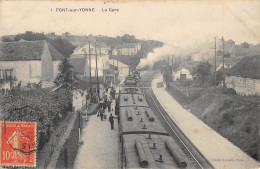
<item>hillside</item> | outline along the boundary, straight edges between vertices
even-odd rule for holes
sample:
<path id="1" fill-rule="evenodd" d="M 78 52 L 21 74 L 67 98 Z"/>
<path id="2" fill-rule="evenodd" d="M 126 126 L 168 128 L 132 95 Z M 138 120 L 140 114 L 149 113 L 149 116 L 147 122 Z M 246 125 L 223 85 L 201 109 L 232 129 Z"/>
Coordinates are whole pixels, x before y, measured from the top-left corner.
<path id="1" fill-rule="evenodd" d="M 230 141 L 240 148 L 249 155 L 256 159 L 260 160 L 259 157 L 259 152 L 258 152 L 260 148 L 258 134 L 258 127 L 260 116 L 260 98 L 255 96 L 247 97 L 243 97 L 238 95 L 232 94 L 223 94 L 220 89 L 208 88 L 210 89 L 197 88 L 187 90 L 187 88 L 180 85 L 175 84 L 174 87 L 169 87 L 168 92 L 181 104 L 192 113 L 208 125 Z M 189 93 L 187 97 L 187 92 Z"/>
<path id="2" fill-rule="evenodd" d="M 260 104 L 256 102 L 252 102 L 247 100 L 242 99 L 239 97 L 237 98 L 227 95 L 220 94 L 222 95 L 205 94 L 191 103 L 189 106 L 191 112 L 223 136 L 240 148 L 245 152 L 256 159 L 259 158 L 258 152 L 259 148 L 258 127 L 260 116 Z"/>
<path id="3" fill-rule="evenodd" d="M 85 44 L 88 40 L 89 39 L 93 40 L 97 40 L 98 42 L 102 42 L 111 47 L 110 56 L 111 59 L 115 59 L 125 64 L 130 66 L 131 69 L 135 69 L 136 67 L 139 63 L 141 58 L 146 58 L 149 52 L 152 52 L 154 48 L 159 47 L 163 45 L 163 43 L 158 41 L 152 40 L 144 40 L 136 39 L 134 35 L 130 35 L 126 34 L 122 36 L 113 37 L 103 36 L 102 35 L 96 36 L 91 35 L 87 36 L 69 35 L 63 36 L 64 40 L 65 39 L 71 43 L 76 46 L 81 46 Z M 137 42 L 141 44 L 141 48 L 136 55 L 119 55 L 115 56 L 111 55 L 112 51 L 115 47 L 115 46 L 130 43 L 135 43 Z"/>

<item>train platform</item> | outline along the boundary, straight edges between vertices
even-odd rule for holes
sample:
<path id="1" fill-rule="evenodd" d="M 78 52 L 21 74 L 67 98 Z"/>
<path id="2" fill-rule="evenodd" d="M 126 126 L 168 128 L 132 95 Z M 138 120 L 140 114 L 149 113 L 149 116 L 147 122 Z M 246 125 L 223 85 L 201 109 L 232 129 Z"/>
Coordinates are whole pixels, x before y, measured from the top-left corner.
<path id="1" fill-rule="evenodd" d="M 157 88 L 157 83 L 163 81 L 162 75 L 160 73 L 152 82 L 152 88 L 154 93 L 156 97 L 163 107 L 168 113 L 172 119 L 195 146 L 205 157 L 212 165 L 214 168 L 223 169 L 251 169 L 260 167 L 259 163 L 253 159 L 232 143 L 208 126 L 194 115 L 186 110 L 166 91 L 165 87 Z"/>
<path id="2" fill-rule="evenodd" d="M 108 120 L 110 113 L 115 117 L 115 99 L 110 107 L 112 108 L 113 105 L 113 109 L 109 114 L 107 108 L 106 111 L 107 119 L 102 121 L 101 122 L 101 118 L 96 115 L 91 115 L 82 132 L 81 139 L 83 143 L 79 148 L 78 153 L 74 165 L 74 169 L 107 169 L 111 168 L 112 169 L 119 168 L 119 158 L 118 137 L 117 135 L 119 131 L 118 126 L 118 122 L 116 118 L 114 121 L 114 130 L 111 130 L 110 124 Z"/>

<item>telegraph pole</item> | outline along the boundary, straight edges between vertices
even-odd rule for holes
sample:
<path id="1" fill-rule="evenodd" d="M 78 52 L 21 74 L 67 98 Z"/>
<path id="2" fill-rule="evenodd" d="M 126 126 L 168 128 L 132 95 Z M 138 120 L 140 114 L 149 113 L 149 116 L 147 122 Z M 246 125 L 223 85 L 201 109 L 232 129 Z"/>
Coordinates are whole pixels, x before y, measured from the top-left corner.
<path id="1" fill-rule="evenodd" d="M 224 75 L 223 82 L 223 88 L 225 85 L 225 76 L 224 63 L 224 39 L 222 35 L 222 39 L 223 53 L 223 77 Z"/>
<path id="2" fill-rule="evenodd" d="M 90 45 L 90 40 L 89 42 L 89 65 L 90 79 L 90 88 L 92 91 L 92 86 L 91 73 L 91 58 Z"/>
<path id="3" fill-rule="evenodd" d="M 172 57 L 172 66 L 171 73 L 173 73 L 173 54 Z"/>
<path id="4" fill-rule="evenodd" d="M 118 80 L 119 78 L 119 72 L 118 63 L 118 59 L 117 61 L 117 65 L 118 75 Z"/>
<path id="5" fill-rule="evenodd" d="M 97 77 L 98 91 L 98 97 L 101 97 L 99 96 L 100 94 L 99 82 L 98 73 L 98 64 L 96 65 L 97 67 Z M 99 45 L 100 53 L 100 58 L 101 56 L 101 47 Z M 97 63 L 97 60 L 96 61 Z M 104 76 L 104 75 L 103 74 L 103 76 Z"/>
<path id="6" fill-rule="evenodd" d="M 217 75 L 216 68 L 216 36 L 215 38 L 215 52 L 214 50 L 215 56 L 215 87 L 216 85 L 216 73 Z"/>
<path id="7" fill-rule="evenodd" d="M 169 54 L 168 56 L 168 70 L 169 68 Z"/>
<path id="8" fill-rule="evenodd" d="M 100 100 L 99 93 L 99 87 L 98 74 L 98 67 L 97 56 L 96 43 L 95 41 L 95 52 L 96 66 L 96 71 L 97 85 L 97 91 L 98 97 Z"/>

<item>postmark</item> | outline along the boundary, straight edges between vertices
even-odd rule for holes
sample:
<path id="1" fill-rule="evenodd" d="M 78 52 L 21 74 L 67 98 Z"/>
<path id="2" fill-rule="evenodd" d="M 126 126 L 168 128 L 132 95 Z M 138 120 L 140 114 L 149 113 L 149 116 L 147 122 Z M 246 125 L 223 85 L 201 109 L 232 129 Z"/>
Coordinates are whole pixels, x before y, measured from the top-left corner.
<path id="1" fill-rule="evenodd" d="M 36 165 L 36 123 L 34 122 L 1 122 L 1 139 L 0 160 L 0 164 L 3 166 L 18 166 L 35 167 Z"/>

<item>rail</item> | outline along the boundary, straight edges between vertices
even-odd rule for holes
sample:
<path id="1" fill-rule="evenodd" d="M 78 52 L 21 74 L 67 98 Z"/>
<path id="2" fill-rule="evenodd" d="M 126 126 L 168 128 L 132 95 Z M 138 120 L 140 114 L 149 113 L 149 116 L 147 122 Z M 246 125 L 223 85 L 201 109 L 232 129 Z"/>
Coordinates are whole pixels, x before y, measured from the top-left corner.
<path id="1" fill-rule="evenodd" d="M 171 116 L 167 116 L 167 113 L 156 98 L 151 88 L 151 83 L 153 79 L 156 75 L 158 73 L 153 73 L 147 76 L 147 74 L 142 80 L 147 82 L 145 82 L 141 83 L 140 87 L 143 92 L 144 96 L 148 104 L 148 98 L 150 101 L 150 106 L 153 105 L 151 108 L 153 107 L 159 111 L 161 118 L 167 123 L 164 123 L 169 130 L 178 141 L 179 139 L 179 144 L 185 149 L 187 154 L 189 154 L 190 158 L 197 167 L 202 169 L 205 168 L 214 168 L 210 163 L 199 151 L 190 141 L 181 130 L 170 117 Z M 148 91 L 146 92 L 143 91 Z"/>
<path id="2" fill-rule="evenodd" d="M 150 95 L 152 99 L 154 104 L 157 108 L 157 109 L 167 124 L 171 129 L 182 144 L 189 153 L 191 156 L 195 161 L 201 169 L 203 169 L 202 165 L 200 163 L 189 149 L 183 141 L 179 136 L 177 133 L 172 127 L 169 123 L 168 121 L 163 114 L 159 108 L 157 104 L 154 99 L 153 95 L 151 94 L 151 90 L 148 91 L 150 91 Z"/>

